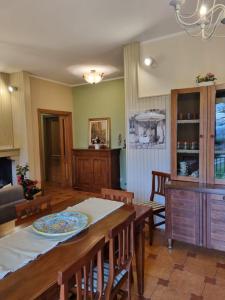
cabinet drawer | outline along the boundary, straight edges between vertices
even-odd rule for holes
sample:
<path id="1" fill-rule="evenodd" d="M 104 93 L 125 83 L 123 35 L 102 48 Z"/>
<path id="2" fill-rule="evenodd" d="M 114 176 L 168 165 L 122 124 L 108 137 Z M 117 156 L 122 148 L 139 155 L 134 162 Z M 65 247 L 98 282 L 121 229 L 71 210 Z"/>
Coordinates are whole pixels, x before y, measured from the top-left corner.
<path id="1" fill-rule="evenodd" d="M 176 199 L 181 200 L 179 199 L 190 201 L 194 198 L 197 193 L 192 191 L 180 190 L 173 189 L 175 190 L 171 190 L 170 192 L 174 200 Z"/>
<path id="2" fill-rule="evenodd" d="M 225 204 L 225 195 L 215 194 L 208 194 L 207 197 L 207 199 L 212 200 L 224 201 Z"/>
<path id="3" fill-rule="evenodd" d="M 181 199 L 181 198 L 179 199 L 173 198 L 173 200 L 171 204 L 173 208 L 182 209 L 193 211 L 194 211 L 194 208 L 192 199 Z"/>

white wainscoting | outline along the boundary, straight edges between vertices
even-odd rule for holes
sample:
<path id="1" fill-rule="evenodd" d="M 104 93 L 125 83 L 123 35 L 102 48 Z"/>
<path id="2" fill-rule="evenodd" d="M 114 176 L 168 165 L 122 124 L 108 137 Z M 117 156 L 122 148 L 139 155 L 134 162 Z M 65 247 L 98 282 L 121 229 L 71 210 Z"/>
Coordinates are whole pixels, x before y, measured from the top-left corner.
<path id="1" fill-rule="evenodd" d="M 127 138 L 127 189 L 134 192 L 136 200 L 144 200 L 149 199 L 151 188 L 151 174 L 152 170 L 166 171 L 170 171 L 170 96 L 160 96 L 158 97 L 142 98 L 137 100 L 137 101 L 128 107 L 129 114 L 136 112 L 140 112 L 149 109 L 166 109 L 166 145 L 165 149 L 140 149 L 136 150 L 129 148 L 128 135 Z"/>
<path id="2" fill-rule="evenodd" d="M 127 190 L 135 193 L 135 199 L 138 201 L 148 200 L 151 189 L 151 174 L 152 170 L 156 170 L 170 172 L 170 96 L 167 95 L 154 97 L 138 98 L 137 75 L 138 77 L 137 69 L 139 61 L 139 43 L 135 43 L 124 47 L 124 60 L 125 82 L 125 98 L 126 120 L 126 133 L 127 145 L 126 158 L 127 180 Z M 140 112 L 149 109 L 161 109 L 166 107 L 166 145 L 165 149 L 146 149 L 134 150 L 129 148 L 129 138 L 128 125 L 129 117 L 132 113 Z"/>

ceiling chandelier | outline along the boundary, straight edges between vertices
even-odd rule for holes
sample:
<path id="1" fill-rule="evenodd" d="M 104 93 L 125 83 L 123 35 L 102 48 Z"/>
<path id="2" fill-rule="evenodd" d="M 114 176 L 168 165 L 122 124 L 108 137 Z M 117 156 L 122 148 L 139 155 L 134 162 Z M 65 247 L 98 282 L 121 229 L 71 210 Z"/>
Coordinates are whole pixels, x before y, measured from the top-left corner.
<path id="1" fill-rule="evenodd" d="M 100 82 L 103 78 L 104 77 L 104 73 L 97 72 L 96 70 L 91 70 L 90 72 L 86 73 L 83 74 L 83 78 L 89 83 L 92 84 L 96 84 Z"/>
<path id="2" fill-rule="evenodd" d="M 188 7 L 184 5 L 191 2 L 190 1 L 182 0 L 171 0 L 170 5 L 174 7 L 176 15 L 177 21 L 186 32 L 190 35 L 196 37 L 200 37 L 204 40 L 209 39 L 214 36 L 221 37 L 225 37 L 221 35 L 216 35 L 216 31 L 218 27 L 221 23 L 225 25 L 225 5 L 221 3 L 217 3 L 217 0 L 196 0 L 196 6 L 193 12 L 185 13 L 184 9 Z"/>

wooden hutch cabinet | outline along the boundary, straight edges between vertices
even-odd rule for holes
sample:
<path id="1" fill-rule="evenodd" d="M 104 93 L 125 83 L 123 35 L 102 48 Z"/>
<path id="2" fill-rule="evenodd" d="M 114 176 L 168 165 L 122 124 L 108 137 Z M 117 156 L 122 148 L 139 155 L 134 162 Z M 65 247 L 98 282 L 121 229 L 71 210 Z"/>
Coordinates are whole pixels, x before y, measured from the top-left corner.
<path id="1" fill-rule="evenodd" d="M 73 149 L 73 188 L 93 192 L 100 192 L 101 188 L 112 188 L 116 189 L 120 188 L 120 149 L 102 149 L 98 150 L 92 149 Z"/>
<path id="2" fill-rule="evenodd" d="M 187 89 L 173 90 L 171 97 L 172 104 L 171 143 L 171 175 L 172 181 L 167 184 L 166 219 L 166 231 L 170 246 L 172 239 L 178 240 L 198 245 L 225 251 L 225 240 L 224 236 L 225 228 L 225 85 L 218 85 L 216 86 L 200 87 Z"/>

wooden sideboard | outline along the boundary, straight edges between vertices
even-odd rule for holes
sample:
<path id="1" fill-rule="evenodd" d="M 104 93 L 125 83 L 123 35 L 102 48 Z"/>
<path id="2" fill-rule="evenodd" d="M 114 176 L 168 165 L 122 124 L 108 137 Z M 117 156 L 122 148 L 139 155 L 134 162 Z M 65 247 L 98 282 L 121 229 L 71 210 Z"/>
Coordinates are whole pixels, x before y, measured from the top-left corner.
<path id="1" fill-rule="evenodd" d="M 120 149 L 102 149 L 98 150 L 92 149 L 74 149 L 73 152 L 73 188 L 81 190 L 95 192 L 100 192 L 101 188 L 113 188 L 117 189 L 120 188 Z"/>
<path id="2" fill-rule="evenodd" d="M 200 184 L 192 182 L 170 181 L 166 186 L 166 232 L 169 244 L 169 247 L 172 247 L 172 240 L 176 240 L 185 242 L 204 247 L 225 251 L 225 186 L 212 184 Z"/>

